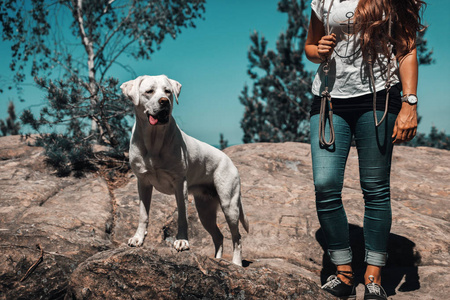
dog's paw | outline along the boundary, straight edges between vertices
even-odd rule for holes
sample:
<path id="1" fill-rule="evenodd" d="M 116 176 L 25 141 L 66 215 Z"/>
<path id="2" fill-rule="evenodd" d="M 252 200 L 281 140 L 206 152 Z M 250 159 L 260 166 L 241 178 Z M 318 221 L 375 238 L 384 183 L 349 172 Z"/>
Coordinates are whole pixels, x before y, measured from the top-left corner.
<path id="1" fill-rule="evenodd" d="M 174 247 L 177 251 L 181 252 L 179 251 L 189 250 L 189 244 L 188 240 L 176 240 L 174 243 Z"/>
<path id="2" fill-rule="evenodd" d="M 233 258 L 233 263 L 237 265 L 242 267 L 243 266 L 242 263 L 242 259 L 238 258 L 238 259 Z"/>
<path id="3" fill-rule="evenodd" d="M 138 247 L 142 246 L 144 238 L 139 236 L 135 236 L 131 238 L 128 241 L 128 246 L 133 247 Z"/>

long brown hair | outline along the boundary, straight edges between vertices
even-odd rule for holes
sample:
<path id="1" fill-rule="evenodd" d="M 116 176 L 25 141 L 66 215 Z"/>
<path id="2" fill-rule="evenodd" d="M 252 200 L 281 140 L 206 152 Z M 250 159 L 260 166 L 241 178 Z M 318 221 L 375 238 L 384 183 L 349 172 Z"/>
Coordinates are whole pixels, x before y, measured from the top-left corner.
<path id="1" fill-rule="evenodd" d="M 380 52 L 389 58 L 390 56 L 388 45 L 388 41 L 394 46 L 396 57 L 400 59 L 416 47 L 415 41 L 417 32 L 423 30 L 424 26 L 422 25 L 420 12 L 422 7 L 427 5 L 424 1 L 420 0 L 360 0 L 357 6 L 355 14 L 356 28 L 360 33 L 361 39 L 361 47 L 364 57 L 368 58 L 373 55 L 377 56 Z M 392 23 L 391 35 L 389 35 L 389 20 L 392 19 Z"/>

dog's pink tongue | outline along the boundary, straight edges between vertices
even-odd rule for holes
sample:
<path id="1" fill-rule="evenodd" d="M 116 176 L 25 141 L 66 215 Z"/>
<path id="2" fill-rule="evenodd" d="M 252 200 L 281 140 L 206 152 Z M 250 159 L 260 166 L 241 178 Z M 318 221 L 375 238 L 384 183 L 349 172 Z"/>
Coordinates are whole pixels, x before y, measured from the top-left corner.
<path id="1" fill-rule="evenodd" d="M 149 121 L 151 125 L 156 125 L 158 123 L 158 119 L 155 118 L 150 115 L 149 117 Z"/>

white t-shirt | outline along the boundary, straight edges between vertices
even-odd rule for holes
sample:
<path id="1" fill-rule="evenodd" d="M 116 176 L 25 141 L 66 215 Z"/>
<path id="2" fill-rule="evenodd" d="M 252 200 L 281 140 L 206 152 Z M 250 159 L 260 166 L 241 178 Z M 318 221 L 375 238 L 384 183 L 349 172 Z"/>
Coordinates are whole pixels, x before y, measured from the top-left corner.
<path id="1" fill-rule="evenodd" d="M 369 63 L 363 61 L 362 52 L 360 48 L 359 34 L 354 34 L 354 13 L 359 0 L 334 0 L 329 16 L 330 34 L 335 32 L 337 42 L 333 53 L 329 61 L 330 67 L 328 83 L 330 93 L 333 98 L 346 98 L 359 96 L 372 93 L 372 88 L 370 82 Z M 380 53 L 379 57 L 381 63 L 375 62 L 373 69 L 374 73 L 376 92 L 385 89 L 387 72 L 388 59 Z M 329 11 L 331 0 L 312 0 L 311 6 L 313 11 L 323 23 L 326 31 L 327 17 Z M 312 87 L 312 94 L 319 96 L 324 89 L 324 74 L 321 63 L 315 76 Z M 390 80 L 391 86 L 399 82 L 398 69 L 392 54 L 390 68 L 391 77 Z"/>

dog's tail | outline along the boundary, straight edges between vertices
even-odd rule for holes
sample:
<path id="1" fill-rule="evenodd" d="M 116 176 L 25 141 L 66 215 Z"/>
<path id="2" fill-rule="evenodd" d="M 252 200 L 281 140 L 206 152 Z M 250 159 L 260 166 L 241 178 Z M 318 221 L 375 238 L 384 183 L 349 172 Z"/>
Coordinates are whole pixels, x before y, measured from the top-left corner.
<path id="1" fill-rule="evenodd" d="M 239 215 L 239 217 L 240 221 L 247 233 L 249 232 L 249 223 L 247 217 L 244 212 L 242 202 L 242 198 L 239 202 L 240 217 Z"/>

